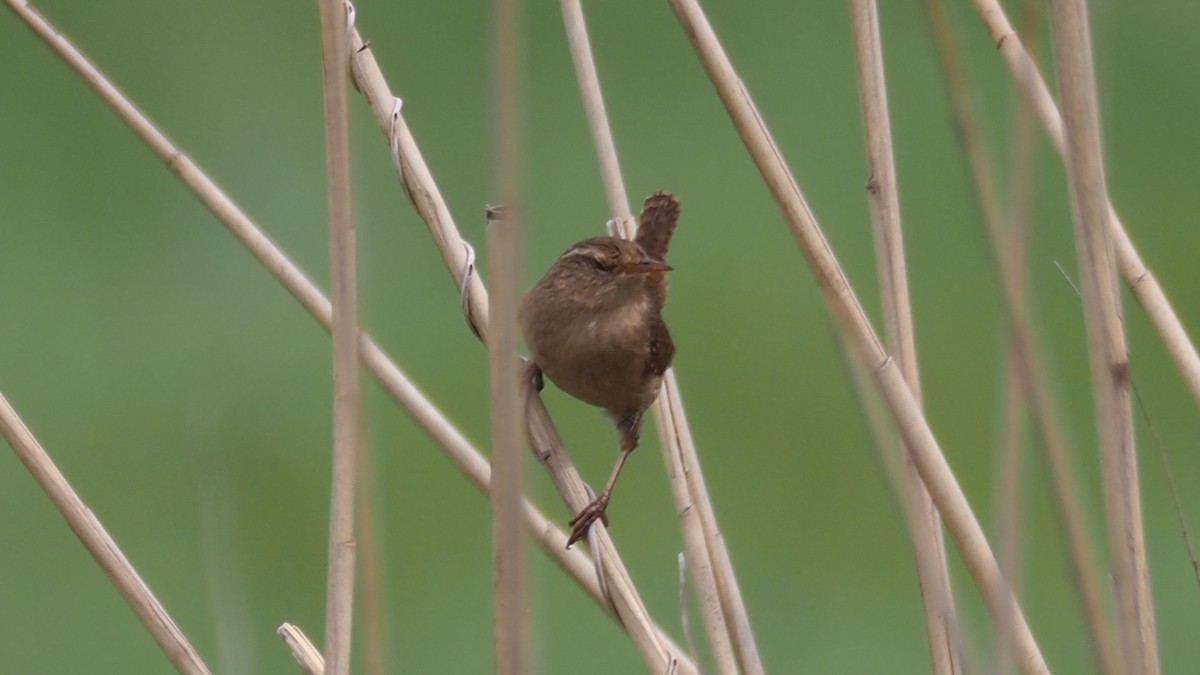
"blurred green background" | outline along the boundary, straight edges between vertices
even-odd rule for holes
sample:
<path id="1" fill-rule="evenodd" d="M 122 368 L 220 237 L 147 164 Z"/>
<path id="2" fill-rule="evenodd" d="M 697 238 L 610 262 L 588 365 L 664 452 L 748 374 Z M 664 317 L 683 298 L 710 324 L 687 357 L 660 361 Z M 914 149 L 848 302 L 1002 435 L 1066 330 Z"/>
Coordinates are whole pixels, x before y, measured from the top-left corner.
<path id="1" fill-rule="evenodd" d="M 323 630 L 330 431 L 330 339 L 171 174 L 10 12 L 2 12 L 0 36 L 0 387 L 216 672 L 296 673 L 274 628 L 290 620 L 320 643 Z M 685 214 L 674 245 L 669 321 L 678 347 L 677 370 L 704 468 L 769 673 L 920 673 L 929 670 L 920 603 L 905 531 L 841 366 L 823 302 L 794 243 L 666 3 L 609 0 L 587 4 L 592 39 L 631 200 L 663 187 L 681 195 Z M 37 5 L 223 187 L 323 287 L 327 279 L 320 51 L 314 2 L 46 2 Z M 999 298 L 949 119 L 922 2 L 880 3 L 920 358 L 929 419 L 980 519 L 995 533 L 994 473 L 1004 344 Z M 402 411 L 366 384 L 385 650 L 391 673 L 482 673 L 492 669 L 490 533 L 487 504 Z M 1110 187 L 1133 238 L 1189 328 L 1200 326 L 1196 176 L 1200 175 L 1199 3 L 1189 0 L 1128 4 L 1102 0 L 1091 7 Z M 879 320 L 860 116 L 847 3 L 706 2 L 710 19 L 756 100 L 866 307 Z M 457 294 L 426 229 L 399 191 L 382 137 L 358 95 L 351 99 L 364 325 L 471 439 L 483 445 L 488 434 L 486 353 L 464 327 Z M 10 673 L 158 673 L 170 667 L 14 455 L 0 455 L 0 653 Z M 483 204 L 496 200 L 488 3 L 359 3 L 357 25 L 372 45 L 464 235 L 483 252 Z M 529 2 L 524 20 L 523 283 L 532 283 L 563 248 L 602 230 L 607 210 L 555 2 Z M 1029 273 L 1042 334 L 1087 498 L 1098 556 L 1105 556 L 1081 304 L 1053 264 L 1076 267 L 1062 170 L 1040 134 Z M 681 546 L 655 433 L 647 431 L 610 508 L 615 539 L 654 617 L 678 636 L 676 556 Z M 1089 673 L 1091 665 L 1035 443 L 1028 444 L 1022 602 L 1044 653 L 1057 673 Z M 639 673 L 642 662 L 619 630 L 537 550 L 530 549 L 533 649 L 538 673 Z M 1164 673 L 1192 672 L 1200 657 L 1200 599 L 1150 433 L 1138 417 L 1145 519 Z M 1183 511 L 1200 528 L 1200 416 L 1151 329 L 1126 293 L 1134 377 L 1181 486 Z M 967 2 L 950 8 L 999 176 L 1009 176 L 1014 100 L 1009 78 Z M 601 414 L 549 388 L 548 403 L 584 476 L 599 484 L 615 458 L 615 436 Z M 991 658 L 989 622 L 956 554 L 951 555 L 970 650 L 980 664 Z M 549 515 L 567 518 L 541 470 L 529 462 L 528 488 Z"/>

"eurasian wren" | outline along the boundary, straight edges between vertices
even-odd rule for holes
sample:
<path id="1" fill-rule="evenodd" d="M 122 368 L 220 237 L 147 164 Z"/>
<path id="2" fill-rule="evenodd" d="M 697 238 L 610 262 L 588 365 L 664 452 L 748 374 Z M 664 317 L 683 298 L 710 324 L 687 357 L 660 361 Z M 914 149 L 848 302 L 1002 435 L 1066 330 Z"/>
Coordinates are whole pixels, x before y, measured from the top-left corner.
<path id="1" fill-rule="evenodd" d="M 567 546 L 582 538 L 597 518 L 607 524 L 606 509 L 615 483 L 629 454 L 637 447 L 643 415 L 659 395 L 665 370 L 670 366 L 675 348 L 661 314 L 666 298 L 667 249 L 680 215 L 679 201 L 671 193 L 655 192 L 646 199 L 634 242 L 613 237 L 594 237 L 580 241 L 563 253 L 540 280 L 523 297 L 518 317 L 536 371 L 544 374 L 562 390 L 587 403 L 603 408 L 618 426 L 620 454 L 608 481 L 599 495 L 570 521 L 573 531 Z"/>

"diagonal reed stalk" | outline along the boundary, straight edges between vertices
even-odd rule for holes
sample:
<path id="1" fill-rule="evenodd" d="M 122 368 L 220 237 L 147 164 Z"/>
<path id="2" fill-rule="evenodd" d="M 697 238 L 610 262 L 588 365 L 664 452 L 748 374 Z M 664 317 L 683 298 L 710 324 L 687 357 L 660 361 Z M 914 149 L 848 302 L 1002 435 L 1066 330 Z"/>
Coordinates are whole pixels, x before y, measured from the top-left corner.
<path id="1" fill-rule="evenodd" d="M 888 350 L 894 356 L 917 405 L 921 405 L 921 392 L 905 258 L 903 238 L 877 6 L 875 0 L 851 0 L 852 21 L 870 176 L 867 186 Z M 933 674 L 952 675 L 960 672 L 958 638 L 959 630 L 946 560 L 940 519 L 911 457 L 906 452 L 906 479 L 901 501 L 915 556 Z"/>
<path id="2" fill-rule="evenodd" d="M 1115 599 L 1117 637 L 1127 673 L 1157 675 L 1159 666 L 1142 521 L 1132 414 L 1128 356 L 1116 279 L 1107 194 L 1100 137 L 1100 125 L 1086 6 L 1082 0 L 1051 0 L 1050 7 L 1056 71 L 1063 107 L 1063 124 L 1066 137 L 1066 159 L 1088 341 Z"/>
<path id="3" fill-rule="evenodd" d="M 1002 574 L 982 530 L 899 368 L 882 346 L 804 198 L 696 0 L 671 0 L 672 8 L 701 59 L 738 132 L 773 195 L 806 258 L 832 312 L 837 327 L 852 347 L 852 353 L 871 371 L 909 453 L 959 549 L 971 575 L 982 594 L 993 621 L 1009 621 L 1018 666 L 1026 674 L 1050 672 L 1016 601 Z"/>
<path id="4" fill-rule="evenodd" d="M 701 614 L 715 665 L 719 673 L 734 673 L 739 665 L 747 675 L 762 675 L 763 668 L 730 558 L 717 524 L 714 510 L 706 488 L 673 370 L 665 374 L 663 390 L 653 408 L 680 524 L 686 559 L 694 580 Z M 561 5 L 568 42 L 612 217 L 619 225 L 620 235 L 631 239 L 635 234 L 633 220 L 608 119 L 580 0 L 562 0 Z"/>
<path id="5" fill-rule="evenodd" d="M 35 32 L 170 169 L 180 180 L 328 332 L 332 326 L 332 311 L 328 299 L 278 247 L 237 207 L 227 195 L 160 131 L 60 33 L 25 1 L 5 0 L 11 9 Z M 602 587 L 590 558 L 578 550 L 565 550 L 567 535 L 527 499 L 523 501 L 522 518 L 526 530 L 542 548 L 582 589 L 629 633 L 643 655 L 653 654 L 647 661 L 653 672 L 667 672 L 665 664 L 673 663 L 677 675 L 695 675 L 695 665 L 671 639 L 650 620 L 607 536 L 600 538 L 608 584 Z M 364 367 L 400 407 L 404 408 L 476 487 L 488 494 L 492 471 L 486 459 L 436 408 L 367 334 L 359 333 L 359 357 Z M 565 500 L 577 510 L 591 499 L 562 450 L 551 424 L 538 398 L 529 401 L 529 426 L 538 425 L 538 457 L 556 467 L 552 474 Z M 453 223 L 403 120 L 397 115 L 398 143 L 404 147 L 405 176 L 413 176 L 414 187 L 404 186 L 415 202 L 433 209 Z M 368 81 L 375 96 L 382 91 L 390 105 L 383 118 L 390 125 L 392 99 L 370 53 L 355 30 L 351 32 L 355 82 L 361 90 Z M 480 294 L 466 297 L 466 306 L 486 317 L 487 294 L 475 275 L 464 280 L 468 289 L 479 288 Z M 479 333 L 486 334 L 486 322 L 477 327 Z M 464 263 L 468 258 L 465 247 L 461 249 Z M 464 244 L 458 237 L 455 248 Z"/>
<path id="6" fill-rule="evenodd" d="M 288 647 L 304 675 L 324 675 L 325 669 L 325 662 L 323 657 L 299 627 L 286 622 L 277 629 L 277 633 Z"/>
<path id="7" fill-rule="evenodd" d="M 190 642 L 136 571 L 95 515 L 84 503 L 5 397 L 0 392 L 0 433 L 53 502 L 68 524 L 177 670 L 186 675 L 208 675 L 210 671 Z"/>
<path id="8" fill-rule="evenodd" d="M 347 54 L 348 7 L 343 0 L 319 0 L 323 68 L 326 157 L 332 309 L 333 393 L 333 439 L 325 639 L 327 670 L 332 675 L 349 675 L 351 658 L 355 559 L 355 505 L 360 452 L 361 400 L 359 380 L 356 238 L 352 220 L 347 97 L 348 67 Z"/>
<path id="9" fill-rule="evenodd" d="M 519 349 L 517 318 L 518 223 L 520 218 L 519 197 L 517 57 L 519 0 L 496 0 L 494 7 L 494 73 L 497 126 L 497 182 L 504 206 L 501 218 L 488 220 L 487 236 L 491 329 L 489 347 L 492 484 L 491 496 L 494 601 L 495 671 L 497 675 L 524 675 L 529 670 L 526 583 L 520 519 L 520 509 L 523 492 L 522 414 L 521 393 L 518 387 Z"/>
<path id="10" fill-rule="evenodd" d="M 1200 405 L 1200 356 L 1157 280 L 1141 259 L 1110 200 L 1106 195 L 1105 216 L 1108 227 L 1112 229 L 1111 240 L 1119 273 L 1158 334 L 1195 401 Z M 1036 114 L 1058 155 L 1065 160 L 1067 147 L 1063 127 L 1063 119 L 1038 68 L 1009 22 L 998 0 L 972 0 L 990 36 L 1008 67 L 1019 92 Z"/>
<path id="11" fill-rule="evenodd" d="M 1034 425 L 1040 437 L 1061 526 L 1066 539 L 1072 574 L 1098 672 L 1113 675 L 1119 672 L 1105 615 L 1101 576 L 1093 556 L 1078 489 L 1069 458 L 1073 453 L 1068 447 L 1061 419 L 1050 393 L 1045 357 L 1034 335 L 1034 321 L 1024 289 L 1019 253 L 1002 229 L 1003 218 L 993 178 L 960 69 L 950 30 L 938 0 L 929 0 L 926 5 L 936 44 L 954 120 L 970 176 L 975 198 L 994 259 L 1009 325 L 1010 348 L 1020 387 L 1029 401 Z"/>

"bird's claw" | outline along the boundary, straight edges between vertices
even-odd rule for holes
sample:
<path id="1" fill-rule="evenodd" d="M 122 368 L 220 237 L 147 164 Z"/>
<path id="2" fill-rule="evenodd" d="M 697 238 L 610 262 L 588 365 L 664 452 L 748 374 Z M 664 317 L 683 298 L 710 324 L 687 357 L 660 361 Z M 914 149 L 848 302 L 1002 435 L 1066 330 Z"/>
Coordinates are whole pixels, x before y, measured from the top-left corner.
<path id="1" fill-rule="evenodd" d="M 607 527 L 609 522 L 606 513 L 608 499 L 603 495 L 586 506 L 568 522 L 574 528 L 566 546 L 568 550 L 575 542 L 585 538 L 590 527 L 598 519 Z"/>

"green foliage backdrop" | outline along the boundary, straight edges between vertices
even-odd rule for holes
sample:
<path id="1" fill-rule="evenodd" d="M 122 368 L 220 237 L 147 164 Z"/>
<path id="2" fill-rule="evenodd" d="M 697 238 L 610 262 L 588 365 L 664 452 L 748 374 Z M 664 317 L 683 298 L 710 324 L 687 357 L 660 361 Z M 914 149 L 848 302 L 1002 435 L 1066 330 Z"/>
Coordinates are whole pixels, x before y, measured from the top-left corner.
<path id="1" fill-rule="evenodd" d="M 331 361 L 327 336 L 133 136 L 10 12 L 0 12 L 0 386 L 207 660 L 220 673 L 295 673 L 274 628 L 286 620 L 323 635 Z M 629 191 L 636 198 L 662 187 L 683 199 L 667 315 L 678 345 L 677 371 L 709 483 L 770 673 L 921 673 L 929 668 L 920 605 L 907 538 L 839 361 L 824 305 L 793 242 L 666 3 L 587 2 L 592 39 Z M 46 2 L 37 5 L 241 204 L 312 277 L 327 286 L 320 52 L 313 2 Z M 929 418 L 978 515 L 994 531 L 994 472 L 1004 341 L 998 293 L 947 112 L 922 2 L 880 3 L 918 340 Z M 1199 226 L 1199 5 L 1192 0 L 1126 4 L 1105 0 L 1091 4 L 1109 179 L 1118 210 L 1188 327 L 1200 328 Z M 492 668 L 488 505 L 401 411 L 367 385 L 386 653 L 395 673 L 482 673 Z M 709 2 L 706 8 L 869 311 L 878 317 L 860 115 L 846 3 Z M 428 235 L 397 186 L 384 143 L 360 99 L 351 100 L 364 324 L 472 440 L 487 441 L 487 356 L 464 327 L 456 292 Z M 0 645 L 7 673 L 157 673 L 170 667 L 15 457 L 0 452 Z M 465 236 L 483 247 L 483 204 L 495 199 L 489 11 L 486 2 L 361 3 L 358 17 Z M 524 281 L 529 284 L 568 244 L 602 229 L 606 209 L 556 2 L 529 2 L 524 27 Z M 1081 307 L 1053 263 L 1075 268 L 1063 171 L 1040 135 L 1030 258 L 1031 289 L 1099 543 L 1101 510 Z M 655 617 L 678 633 L 675 516 L 656 443 L 648 441 L 632 459 L 610 512 L 614 536 Z M 1036 445 L 1029 444 L 1023 599 L 1034 633 L 1056 673 L 1083 673 L 1091 668 Z M 535 661 L 541 674 L 639 672 L 641 661 L 617 628 L 537 552 L 530 554 Z M 1200 660 L 1200 601 L 1158 460 L 1140 419 L 1144 510 L 1164 673 L 1190 672 Z M 1182 486 L 1184 512 L 1200 528 L 1200 419 L 1190 397 L 1136 306 L 1127 301 L 1134 377 Z M 1000 177 L 1008 175 L 1014 97 L 1007 73 L 966 1 L 951 8 Z M 616 452 L 611 427 L 597 412 L 552 390 L 547 401 L 585 477 L 601 482 Z M 971 653 L 988 660 L 989 625 L 970 581 L 951 555 Z M 548 513 L 567 519 L 545 476 L 531 468 L 529 488 Z"/>

